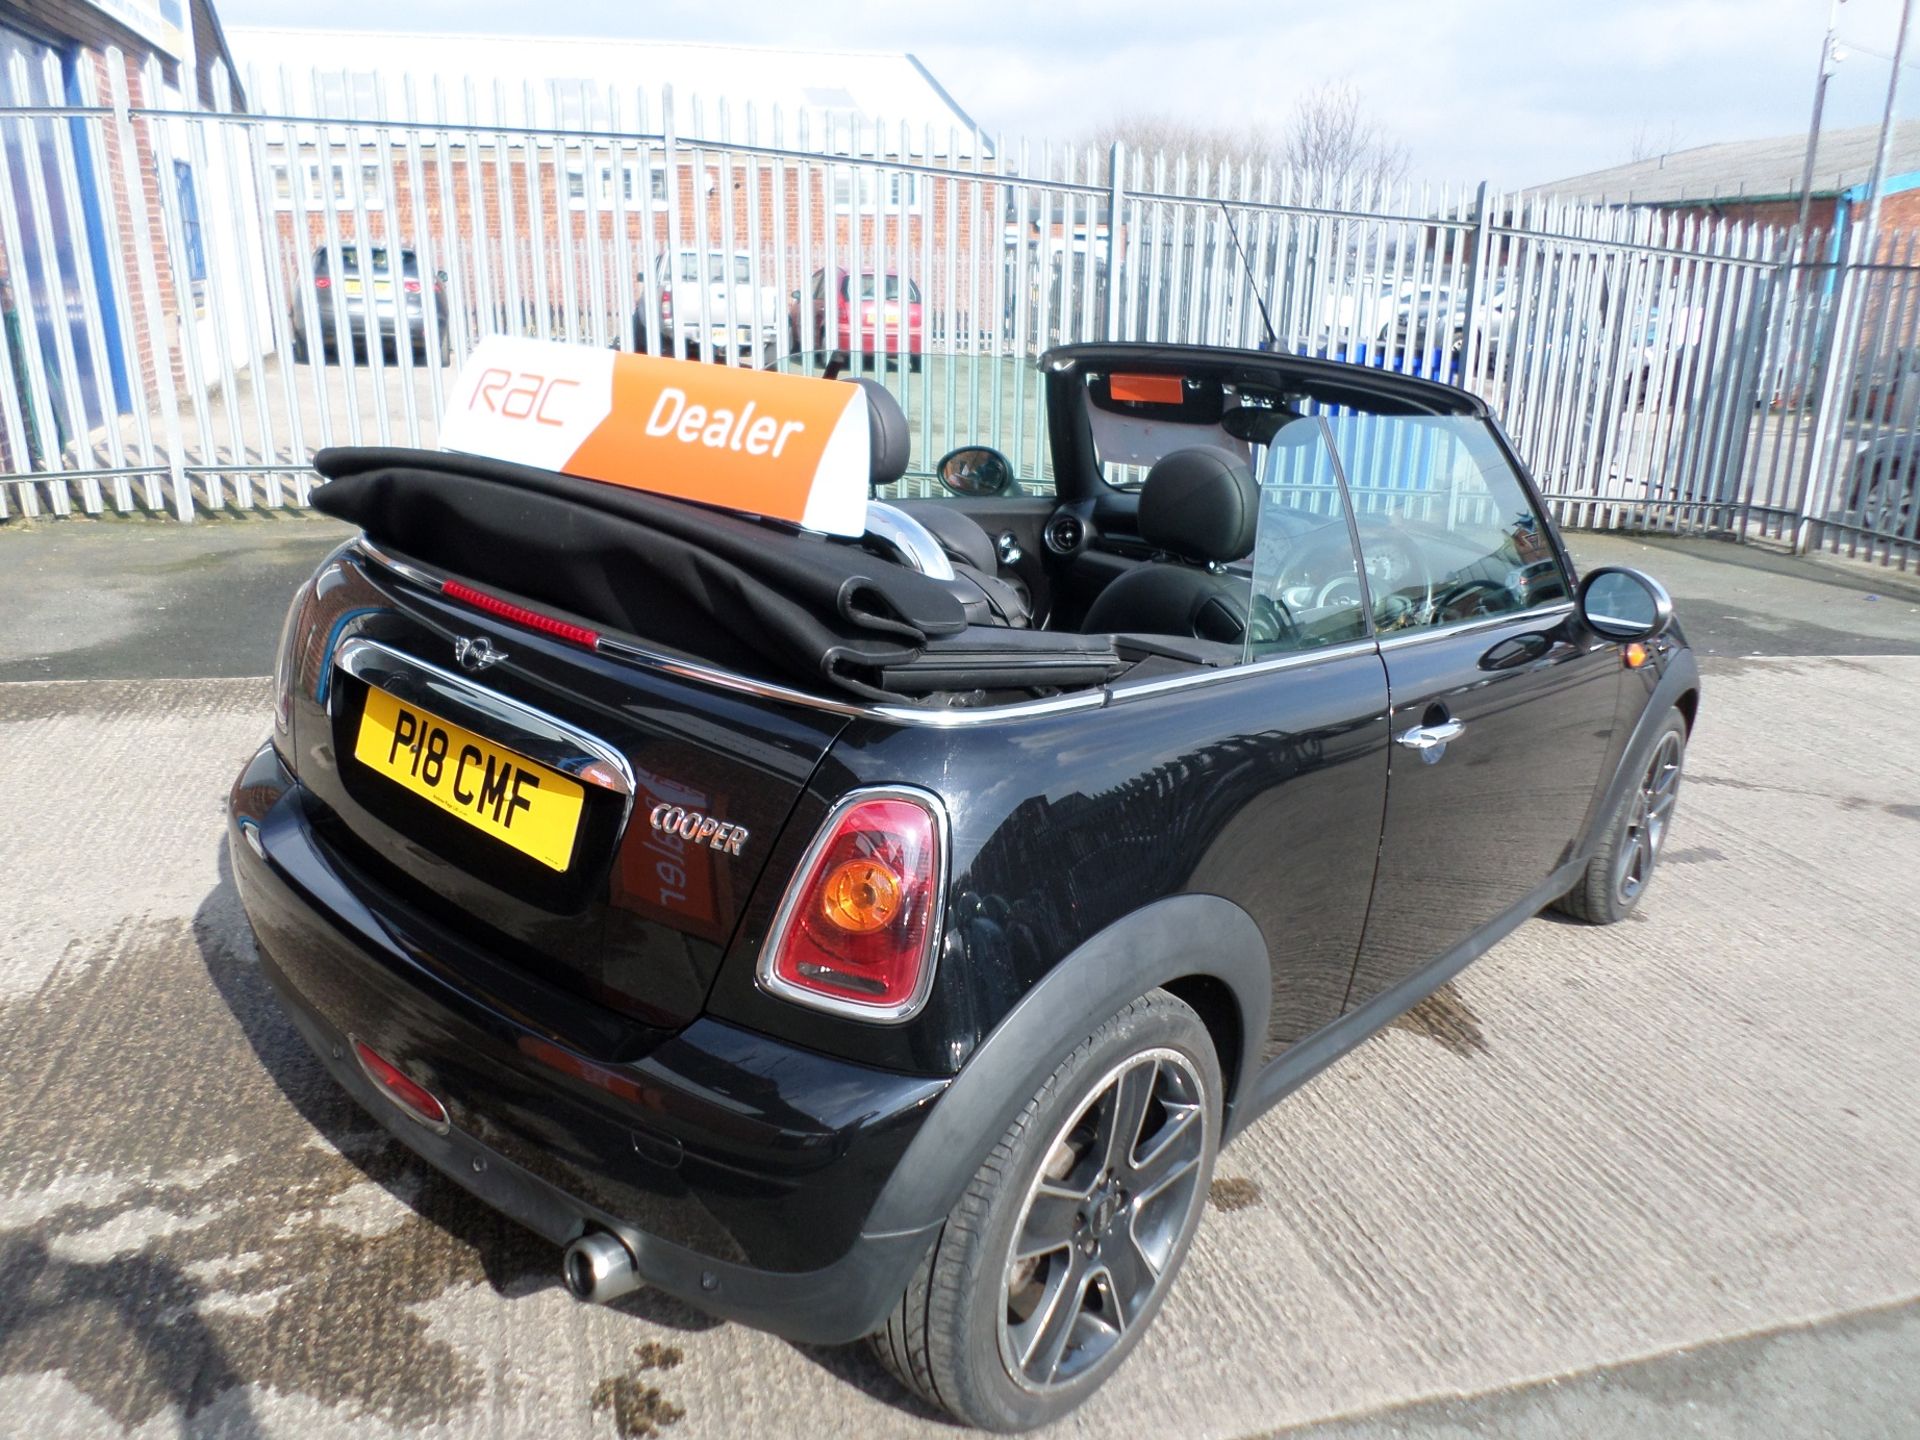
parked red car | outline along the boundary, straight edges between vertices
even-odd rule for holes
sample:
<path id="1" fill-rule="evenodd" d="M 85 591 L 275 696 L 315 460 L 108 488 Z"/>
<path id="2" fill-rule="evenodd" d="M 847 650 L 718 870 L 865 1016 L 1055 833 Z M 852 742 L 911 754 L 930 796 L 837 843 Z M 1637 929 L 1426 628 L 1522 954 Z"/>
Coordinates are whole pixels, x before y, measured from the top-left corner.
<path id="1" fill-rule="evenodd" d="M 830 350 L 843 360 L 858 352 L 870 364 L 877 354 L 897 359 L 904 348 L 911 371 L 921 369 L 924 331 L 921 294 L 910 278 L 904 281 L 896 272 L 880 277 L 870 270 L 859 275 L 858 319 L 853 316 L 852 275 L 845 269 L 834 269 L 830 301 L 827 270 L 821 269 L 812 277 L 810 342 L 803 347 L 803 310 L 801 292 L 793 292 L 790 310 L 790 335 L 794 349 Z"/>

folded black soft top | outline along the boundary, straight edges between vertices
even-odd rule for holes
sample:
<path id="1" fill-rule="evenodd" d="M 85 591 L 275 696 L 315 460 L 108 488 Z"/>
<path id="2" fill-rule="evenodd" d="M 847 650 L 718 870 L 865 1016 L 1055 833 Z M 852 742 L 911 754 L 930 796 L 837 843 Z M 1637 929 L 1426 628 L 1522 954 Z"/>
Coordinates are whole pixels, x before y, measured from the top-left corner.
<path id="1" fill-rule="evenodd" d="M 313 463 L 328 482 L 312 492 L 315 508 L 360 527 L 372 538 L 424 562 L 746 675 L 800 684 L 821 682 L 868 699 L 927 692 L 933 687 L 914 677 L 923 658 L 940 656 L 941 690 L 1017 685 L 1022 662 L 1032 665 L 1033 686 L 1097 683 L 1120 669 L 1110 642 L 1091 647 L 1086 637 L 1066 636 L 1045 656 L 1033 636 L 969 627 L 962 603 L 944 584 L 860 547 L 664 497 L 489 458 L 399 448 L 322 449 Z M 952 663 L 954 649 L 982 651 L 979 677 Z M 990 657 L 1001 634 L 1015 656 Z M 939 645 L 965 633 L 970 646 Z"/>

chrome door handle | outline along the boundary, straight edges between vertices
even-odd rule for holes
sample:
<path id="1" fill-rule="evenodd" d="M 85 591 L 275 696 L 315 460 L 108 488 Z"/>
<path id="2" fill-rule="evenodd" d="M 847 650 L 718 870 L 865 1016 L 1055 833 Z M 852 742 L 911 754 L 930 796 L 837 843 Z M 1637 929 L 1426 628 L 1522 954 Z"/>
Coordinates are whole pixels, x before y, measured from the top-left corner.
<path id="1" fill-rule="evenodd" d="M 1457 720 L 1449 720 L 1437 725 L 1412 727 L 1397 737 L 1397 743 L 1423 753 L 1431 752 L 1460 737 L 1466 728 L 1464 723 Z"/>

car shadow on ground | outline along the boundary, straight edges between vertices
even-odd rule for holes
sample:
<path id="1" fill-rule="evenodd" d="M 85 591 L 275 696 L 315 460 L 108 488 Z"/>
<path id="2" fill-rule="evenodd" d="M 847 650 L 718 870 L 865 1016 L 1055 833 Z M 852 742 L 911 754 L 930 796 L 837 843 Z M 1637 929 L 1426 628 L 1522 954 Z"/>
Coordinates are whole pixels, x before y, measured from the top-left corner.
<path id="1" fill-rule="evenodd" d="M 216 1434 L 228 1440 L 258 1440 L 264 1433 L 236 1368 L 216 1333 L 201 1317 L 206 1292 L 168 1257 L 150 1252 L 87 1260 L 55 1253 L 43 1236 L 28 1234 L 0 1239 L 0 1348 L 5 1374 L 69 1366 L 75 1361 L 72 1346 L 82 1340 L 96 1358 L 109 1353 L 117 1359 L 115 1378 L 88 1377 L 95 1387 L 81 1391 L 129 1427 L 149 1417 L 161 1404 L 178 1408 L 183 1435 Z"/>
<path id="2" fill-rule="evenodd" d="M 283 1010 L 259 966 L 254 942 L 237 895 L 224 842 L 220 850 L 218 883 L 199 905 L 192 929 L 211 985 L 240 1029 L 259 1066 L 294 1112 L 333 1152 L 457 1246 L 471 1252 L 486 1282 L 502 1302 L 560 1285 L 561 1250 L 499 1214 L 385 1134 L 328 1075 Z M 820 1346 L 794 1343 L 793 1350 L 840 1381 L 889 1406 L 928 1420 L 946 1418 L 900 1386 L 863 1344 Z M 663 1292 L 644 1286 L 606 1308 L 673 1330 L 696 1334 L 727 1323 Z M 375 1295 L 390 1276 L 376 1265 L 365 1289 Z M 390 1303 L 413 1303 L 418 1294 L 404 1284 Z"/>
<path id="3" fill-rule="evenodd" d="M 333 1150 L 425 1220 L 470 1244 L 491 1286 L 504 1297 L 561 1285 L 560 1251 L 539 1237 L 513 1224 L 379 1130 L 374 1146 L 367 1142 L 377 1123 L 334 1084 L 284 1011 L 257 963 L 254 942 L 235 888 L 225 843 L 219 852 L 219 883 L 200 905 L 193 927 L 210 982 L 240 1028 L 261 1067 L 291 1107 Z M 690 1331 L 712 1328 L 718 1321 L 672 1297 L 646 1289 L 623 1299 L 619 1307 L 655 1323 Z"/>

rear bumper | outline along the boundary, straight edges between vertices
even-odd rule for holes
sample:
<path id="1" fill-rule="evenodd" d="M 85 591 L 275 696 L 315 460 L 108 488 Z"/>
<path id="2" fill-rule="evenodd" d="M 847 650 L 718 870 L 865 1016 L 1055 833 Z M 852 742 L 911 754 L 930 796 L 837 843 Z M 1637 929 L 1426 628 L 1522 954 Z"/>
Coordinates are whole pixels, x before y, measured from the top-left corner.
<path id="1" fill-rule="evenodd" d="M 460 981 L 464 970 L 405 914 L 383 913 L 356 876 L 336 866 L 305 814 L 306 800 L 271 747 L 262 747 L 242 773 L 230 801 L 229 835 L 235 881 L 258 938 L 264 972 L 305 1040 L 343 1088 L 411 1150 L 489 1204 L 560 1246 L 590 1229 L 610 1230 L 630 1248 L 645 1282 L 712 1313 L 807 1342 L 840 1343 L 876 1329 L 903 1289 L 934 1227 L 868 1234 L 860 1228 L 947 1082 L 877 1071 L 816 1055 L 712 1019 L 700 1019 L 636 1060 L 595 1059 L 529 1023 L 523 995 L 490 994 Z M 363 1039 L 440 1097 L 453 1121 L 445 1134 L 432 1131 L 375 1089 L 354 1060 L 350 1039 Z"/>
<path id="2" fill-rule="evenodd" d="M 337 319 L 331 306 L 320 307 L 317 314 L 315 333 L 325 343 L 330 345 L 343 333 L 361 342 L 376 333 L 388 341 L 407 334 L 417 342 L 425 341 L 426 323 L 424 312 L 417 307 L 409 307 L 404 314 L 388 307 L 377 307 L 370 312 L 364 308 L 348 305 Z M 304 329 L 304 319 L 296 310 L 294 329 L 298 333 Z"/>

